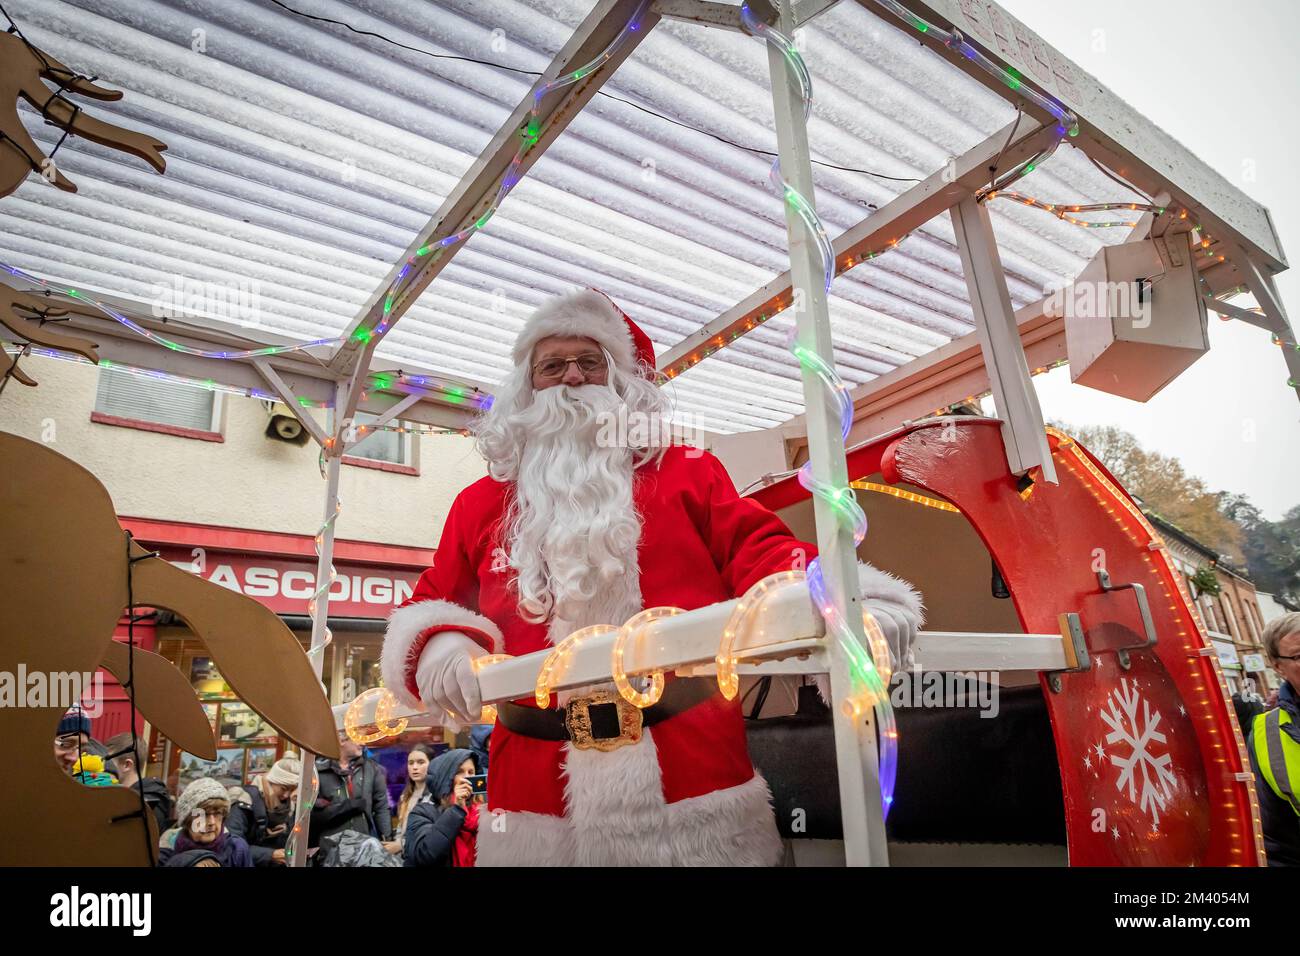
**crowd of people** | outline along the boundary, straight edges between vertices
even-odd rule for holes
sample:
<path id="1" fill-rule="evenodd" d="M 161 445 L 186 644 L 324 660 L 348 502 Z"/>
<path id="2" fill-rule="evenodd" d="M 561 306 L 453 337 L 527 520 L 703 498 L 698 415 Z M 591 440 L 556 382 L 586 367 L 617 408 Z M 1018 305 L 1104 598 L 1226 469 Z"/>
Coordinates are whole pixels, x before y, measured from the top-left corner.
<path id="1" fill-rule="evenodd" d="M 452 749 L 439 753 L 426 744 L 416 744 L 407 755 L 407 780 L 394 808 L 390 801 L 384 768 L 345 734 L 340 737 L 340 760 L 317 757 L 318 795 L 311 810 L 308 846 L 314 861 L 326 866 L 473 866 L 487 769 L 487 726 L 473 728 L 470 749 Z M 209 776 L 191 781 L 173 802 L 164 781 L 139 775 L 146 762 L 143 744 L 128 731 L 101 743 L 92 737 L 89 717 L 76 708 L 61 719 L 54 743 L 54 756 L 66 772 L 87 786 L 129 786 L 140 792 L 144 807 L 159 824 L 159 866 L 284 866 L 302 768 L 299 756 L 287 754 L 247 785 L 229 788 Z M 1300 613 L 1290 613 L 1270 623 L 1262 636 L 1266 654 L 1283 681 L 1265 700 L 1252 693 L 1234 694 L 1233 703 L 1255 777 L 1268 863 L 1275 866 L 1300 866 L 1300 802 L 1296 794 L 1300 765 Z"/>
<path id="2" fill-rule="evenodd" d="M 417 743 L 407 755 L 407 780 L 394 808 L 390 803 L 385 769 L 345 734 L 340 737 L 340 760 L 317 757 L 318 794 L 310 812 L 308 850 L 311 863 L 326 866 L 474 866 L 480 804 L 484 798 L 487 758 L 486 728 L 476 729 L 472 749 L 451 749 L 439 753 L 427 744 Z M 174 802 L 164 781 L 139 775 L 146 763 L 143 743 L 127 731 L 102 743 L 91 736 L 90 719 L 77 708 L 65 714 L 58 727 L 54 744 L 55 757 L 65 771 L 86 786 L 128 786 L 140 792 L 145 809 L 156 819 L 159 835 L 158 866 L 274 867 L 287 865 L 287 845 L 294 823 L 302 765 L 298 755 L 288 752 L 267 771 L 241 787 L 228 787 L 210 776 L 189 781 Z"/>

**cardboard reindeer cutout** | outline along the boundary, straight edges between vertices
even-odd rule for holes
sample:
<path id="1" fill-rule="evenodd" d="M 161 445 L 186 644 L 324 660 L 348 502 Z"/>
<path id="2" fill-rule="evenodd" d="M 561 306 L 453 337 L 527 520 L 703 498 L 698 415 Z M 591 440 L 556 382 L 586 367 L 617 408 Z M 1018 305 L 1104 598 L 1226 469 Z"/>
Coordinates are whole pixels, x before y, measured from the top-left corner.
<path id="1" fill-rule="evenodd" d="M 46 298 L 18 291 L 0 282 L 0 325 L 21 340 L 45 347 L 79 354 L 98 364 L 99 359 L 96 344 L 86 339 L 64 335 L 51 330 L 45 323 L 67 315 L 71 312 L 88 315 L 98 314 L 91 310 L 54 302 Z M 0 379 L 11 377 L 23 385 L 34 386 L 38 383 L 18 367 L 18 356 L 0 352 Z"/>
<path id="2" fill-rule="evenodd" d="M 111 636 L 127 604 L 172 609 L 204 641 L 232 689 L 285 736 L 311 752 L 338 757 L 333 715 L 305 652 L 280 619 L 256 601 L 203 580 L 146 551 L 123 532 L 106 489 L 91 473 L 40 443 L 0 433 L 0 513 L 6 517 L 0 547 L 0 669 L 14 675 L 23 664 L 27 674 L 89 673 L 102 665 L 124 682 L 128 677 L 129 649 Z M 51 741 L 68 702 L 45 700 L 34 706 L 0 707 L 0 764 L 13 769 L 8 786 L 11 812 L 0 814 L 0 865 L 151 865 L 157 851 L 156 827 L 133 788 L 83 786 L 61 771 L 54 759 Z M 176 744 L 202 757 L 216 757 L 212 731 L 192 688 L 179 671 L 161 657 L 134 650 L 134 688 L 138 709 Z"/>
<path id="3" fill-rule="evenodd" d="M 78 135 L 104 146 L 124 151 L 145 160 L 160 173 L 166 168 L 161 154 L 167 145 L 151 137 L 110 124 L 90 116 L 77 105 L 62 97 L 64 90 L 105 101 L 117 101 L 124 94 L 101 86 L 71 70 L 14 33 L 0 33 L 0 132 L 4 141 L 0 146 L 0 197 L 10 195 L 33 170 L 64 191 L 75 192 L 76 187 L 41 150 L 22 123 L 17 110 L 17 101 L 20 97 L 40 112 L 47 122 L 65 131 L 65 135 Z M 47 88 L 45 81 L 55 84 L 56 89 Z"/>

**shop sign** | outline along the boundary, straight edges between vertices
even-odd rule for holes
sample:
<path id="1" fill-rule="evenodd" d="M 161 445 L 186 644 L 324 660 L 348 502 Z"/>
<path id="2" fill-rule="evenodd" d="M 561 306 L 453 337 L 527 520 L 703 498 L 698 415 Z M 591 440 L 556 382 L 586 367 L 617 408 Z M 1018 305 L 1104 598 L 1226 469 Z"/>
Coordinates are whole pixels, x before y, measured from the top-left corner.
<path id="1" fill-rule="evenodd" d="M 1263 654 L 1253 653 L 1242 655 L 1244 670 L 1258 672 L 1267 670 L 1265 659 Z"/>
<path id="2" fill-rule="evenodd" d="M 206 580 L 255 599 L 277 613 L 306 614 L 308 601 L 316 589 L 315 561 L 196 548 L 164 547 L 159 549 L 162 556 L 175 566 L 199 575 Z M 420 570 L 335 562 L 336 577 L 330 589 L 329 614 L 338 617 L 382 618 L 412 595 Z"/>
<path id="3" fill-rule="evenodd" d="M 1236 647 L 1230 643 L 1218 641 L 1212 641 L 1221 666 L 1237 670 L 1241 670 L 1241 666 L 1238 656 Z"/>

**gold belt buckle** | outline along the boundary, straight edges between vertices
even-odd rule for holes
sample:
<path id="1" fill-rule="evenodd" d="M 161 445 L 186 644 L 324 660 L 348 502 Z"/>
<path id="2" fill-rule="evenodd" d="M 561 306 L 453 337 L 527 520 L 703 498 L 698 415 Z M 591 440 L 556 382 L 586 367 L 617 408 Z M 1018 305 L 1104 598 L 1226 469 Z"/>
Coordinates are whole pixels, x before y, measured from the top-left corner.
<path id="1" fill-rule="evenodd" d="M 643 726 L 643 717 L 640 709 L 617 694 L 605 691 L 570 699 L 565 706 L 564 721 L 571 741 L 576 748 L 582 750 L 592 749 L 607 752 L 638 742 L 641 738 Z M 610 729 L 610 717 L 616 713 L 618 735 L 594 736 L 596 732 Z M 592 707 L 606 708 L 610 706 L 616 707 L 616 712 L 597 713 L 596 722 L 601 726 L 593 727 Z"/>

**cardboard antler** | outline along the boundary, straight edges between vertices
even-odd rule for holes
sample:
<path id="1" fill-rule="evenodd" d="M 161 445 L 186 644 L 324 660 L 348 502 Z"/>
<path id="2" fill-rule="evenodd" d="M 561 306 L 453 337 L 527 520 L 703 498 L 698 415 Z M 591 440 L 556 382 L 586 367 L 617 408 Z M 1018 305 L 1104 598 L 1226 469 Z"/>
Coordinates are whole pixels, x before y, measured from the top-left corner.
<path id="1" fill-rule="evenodd" d="M 246 702 L 290 740 L 315 753 L 338 756 L 338 742 L 332 712 L 303 649 L 286 625 L 271 611 L 253 599 L 210 583 L 157 557 L 138 561 L 134 567 L 133 595 L 137 604 L 165 608 L 179 614 L 210 650 L 222 676 L 240 699 Z M 138 557 L 148 553 L 133 541 L 132 554 Z"/>
<path id="2" fill-rule="evenodd" d="M 88 339 L 62 335 L 41 322 L 41 318 L 57 318 L 73 312 L 80 314 L 96 314 L 87 309 L 77 308 L 16 290 L 0 282 L 0 325 L 22 340 L 45 347 L 79 354 L 98 364 L 99 359 L 96 344 Z M 0 375 L 8 374 L 11 366 L 17 366 L 17 357 L 6 354 L 0 357 Z M 11 375 L 24 385 L 34 386 L 38 383 L 16 367 Z"/>
<path id="3" fill-rule="evenodd" d="M 214 731 L 190 683 L 174 665 L 158 654 L 137 647 L 133 650 L 134 662 L 130 660 L 132 651 L 125 643 L 115 640 L 110 642 L 100 663 L 125 687 L 133 679 L 135 703 L 142 714 L 165 736 L 184 751 L 207 760 L 215 760 L 217 756 Z"/>
<path id="4" fill-rule="evenodd" d="M 0 197 L 10 195 L 32 171 L 42 174 L 54 185 L 66 191 L 75 192 L 76 187 L 41 150 L 22 123 L 17 110 L 17 99 L 22 97 L 54 125 L 74 135 L 79 135 L 105 146 L 126 152 L 143 159 L 160 172 L 165 170 L 164 143 L 146 135 L 109 124 L 90 116 L 45 85 L 46 80 L 70 90 L 105 101 L 120 100 L 122 93 L 98 85 L 68 69 L 52 57 L 11 33 L 1 33 L 0 38 L 0 130 L 6 139 L 0 143 Z"/>

